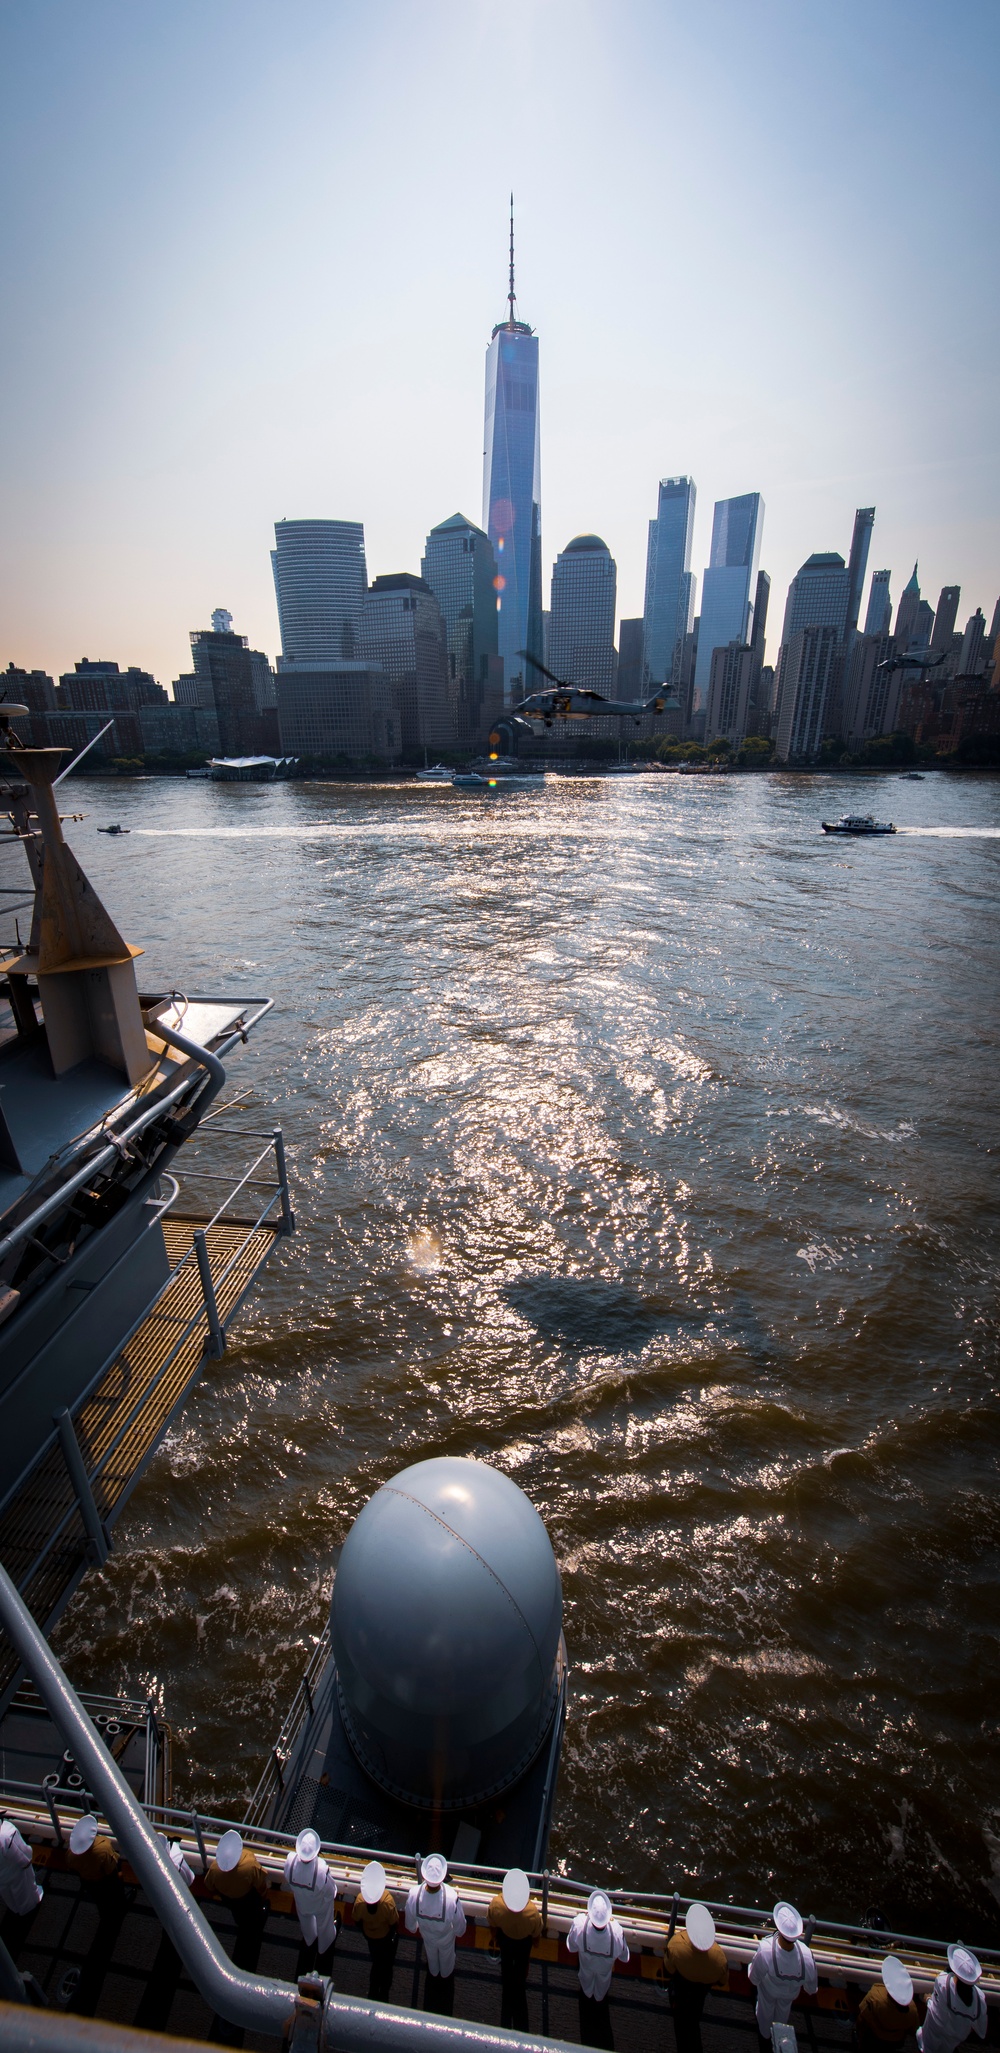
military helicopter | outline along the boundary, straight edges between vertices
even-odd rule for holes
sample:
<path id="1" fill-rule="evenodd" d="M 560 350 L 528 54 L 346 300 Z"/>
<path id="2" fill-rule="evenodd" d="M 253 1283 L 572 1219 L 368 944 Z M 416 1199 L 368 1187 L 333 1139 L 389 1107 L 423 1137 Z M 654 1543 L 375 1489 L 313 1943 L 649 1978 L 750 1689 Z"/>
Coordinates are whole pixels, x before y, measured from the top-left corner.
<path id="1" fill-rule="evenodd" d="M 678 701 L 667 697 L 666 688 L 661 686 L 648 700 L 630 701 L 610 699 L 595 690 L 580 687 L 556 677 L 541 661 L 525 649 L 518 654 L 550 681 L 550 690 L 540 689 L 530 694 L 507 712 L 506 719 L 530 731 L 534 723 L 541 721 L 546 728 L 551 728 L 555 719 L 584 719 L 599 715 L 632 717 L 638 725 L 644 714 L 662 711 L 669 705 L 676 705 Z"/>
<path id="2" fill-rule="evenodd" d="M 910 668 L 920 670 L 936 667 L 944 661 L 945 651 L 932 652 L 928 649 L 896 654 L 884 660 L 876 666 L 878 672 L 891 673 L 897 670 Z"/>

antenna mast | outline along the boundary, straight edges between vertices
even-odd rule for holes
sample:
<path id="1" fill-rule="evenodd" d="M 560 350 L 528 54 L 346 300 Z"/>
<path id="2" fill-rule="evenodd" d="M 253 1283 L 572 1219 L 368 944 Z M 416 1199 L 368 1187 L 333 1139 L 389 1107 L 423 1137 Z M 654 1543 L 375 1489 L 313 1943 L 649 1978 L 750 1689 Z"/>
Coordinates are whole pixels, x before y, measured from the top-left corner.
<path id="1" fill-rule="evenodd" d="M 510 194 L 510 248 L 508 301 L 509 305 L 509 326 L 512 330 L 515 325 L 514 255 L 514 241 L 513 192 Z"/>

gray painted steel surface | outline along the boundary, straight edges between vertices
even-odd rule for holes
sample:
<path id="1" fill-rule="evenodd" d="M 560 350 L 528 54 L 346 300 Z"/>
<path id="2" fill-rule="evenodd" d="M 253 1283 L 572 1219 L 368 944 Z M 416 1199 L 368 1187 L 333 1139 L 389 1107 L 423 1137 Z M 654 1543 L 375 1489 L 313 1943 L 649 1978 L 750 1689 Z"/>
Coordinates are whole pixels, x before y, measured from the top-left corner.
<path id="1" fill-rule="evenodd" d="M 523 1492 L 507 1476 L 479 1461 L 442 1456 L 408 1467 L 380 1490 L 357 1518 L 344 1544 L 334 1585 L 331 1624 L 342 1716 L 350 1739 L 366 1772 L 393 1794 L 420 1806 L 466 1807 L 509 1787 L 523 1773 L 542 1745 L 557 1704 L 562 1601 L 559 1573 L 543 1522 Z"/>

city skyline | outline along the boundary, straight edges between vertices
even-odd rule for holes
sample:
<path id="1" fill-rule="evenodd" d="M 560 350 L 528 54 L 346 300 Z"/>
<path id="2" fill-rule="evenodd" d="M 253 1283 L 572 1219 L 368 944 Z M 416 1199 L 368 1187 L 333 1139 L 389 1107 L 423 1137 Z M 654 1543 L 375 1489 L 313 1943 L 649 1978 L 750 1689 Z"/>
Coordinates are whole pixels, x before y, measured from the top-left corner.
<path id="1" fill-rule="evenodd" d="M 994 366 L 996 169 L 983 124 L 964 119 L 970 79 L 990 77 L 1000 48 L 997 13 L 976 1 L 945 22 L 928 4 L 814 18 L 779 0 L 761 26 L 727 3 L 698 19 L 633 1 L 610 16 L 593 6 L 516 7 L 509 38 L 494 41 L 485 12 L 432 3 L 418 19 L 391 2 L 377 23 L 293 4 L 277 51 L 263 7 L 215 4 L 129 14 L 97 0 L 85 23 L 57 0 L 43 13 L 9 10 L 0 28 L 7 86 L 8 281 L 17 316 L 0 341 L 12 406 L 5 424 L 4 656 L 58 673 L 83 650 L 141 663 L 166 679 L 185 668 L 188 626 L 224 599 L 257 647 L 279 646 L 266 556 L 273 522 L 287 516 L 363 521 L 372 572 L 417 565 L 428 528 L 458 506 L 477 516 L 482 457 L 482 348 L 502 299 L 508 189 L 517 194 L 519 290 L 545 356 L 543 592 L 557 555 L 578 532 L 604 535 L 617 564 L 621 615 L 642 613 L 647 526 L 657 478 L 685 473 L 698 481 L 693 567 L 707 564 L 712 503 L 758 490 L 769 507 L 764 561 L 780 594 L 809 550 L 835 549 L 854 507 L 878 504 L 878 554 L 899 591 L 916 556 L 929 591 L 960 582 L 965 601 L 991 609 L 1000 554 Z M 932 249 L 946 251 L 965 320 L 918 307 L 886 279 L 885 247 L 893 277 L 920 278 Z M 911 112 L 928 97 L 960 146 L 929 154 Z M 666 80 L 682 74 L 686 88 L 666 133 L 658 113 Z M 404 202 L 425 224 L 411 244 L 397 232 Z M 342 205 L 361 177 L 365 210 Z M 879 237 L 845 230 L 877 217 Z M 746 222 L 753 219 L 755 259 L 746 264 Z"/>

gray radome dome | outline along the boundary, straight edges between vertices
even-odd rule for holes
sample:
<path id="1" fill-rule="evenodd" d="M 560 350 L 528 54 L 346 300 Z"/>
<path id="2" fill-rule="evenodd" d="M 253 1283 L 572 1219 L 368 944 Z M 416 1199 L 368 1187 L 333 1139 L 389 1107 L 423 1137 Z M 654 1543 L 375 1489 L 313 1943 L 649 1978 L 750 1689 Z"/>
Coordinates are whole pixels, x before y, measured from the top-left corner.
<path id="1" fill-rule="evenodd" d="M 334 1585 L 331 1620 L 341 1712 L 348 1737 L 364 1769 L 389 1792 L 417 1806 L 455 1808 L 485 1800 L 513 1784 L 531 1763 L 551 1726 L 560 1685 L 562 1605 L 559 1572 L 543 1522 L 523 1492 L 501 1472 L 476 1460 L 440 1456 L 408 1467 L 379 1490 L 360 1514 L 344 1543 Z"/>

